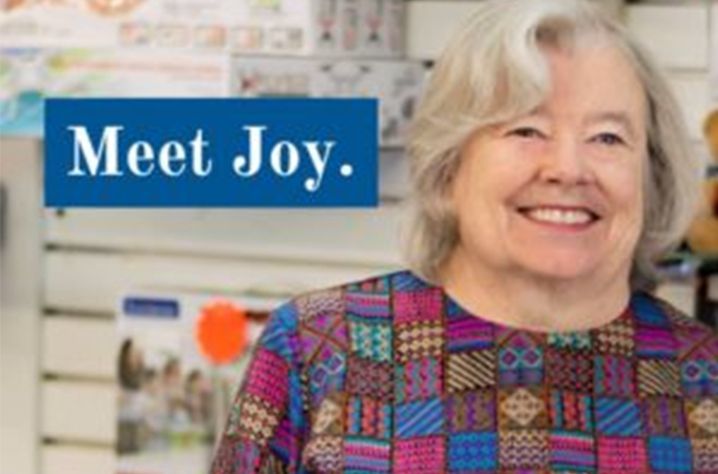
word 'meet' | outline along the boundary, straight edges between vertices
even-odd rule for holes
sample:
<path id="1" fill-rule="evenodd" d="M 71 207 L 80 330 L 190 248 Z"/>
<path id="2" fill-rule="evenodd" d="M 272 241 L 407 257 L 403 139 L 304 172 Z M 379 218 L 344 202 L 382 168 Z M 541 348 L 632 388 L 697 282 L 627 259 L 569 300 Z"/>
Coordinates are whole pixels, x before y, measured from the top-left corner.
<path id="1" fill-rule="evenodd" d="M 209 146 L 201 128 L 196 129 L 195 135 L 184 143 L 178 140 L 169 140 L 158 146 L 144 140 L 137 140 L 126 144 L 119 138 L 124 127 L 117 125 L 104 126 L 101 136 L 93 139 L 85 126 L 71 125 L 66 128 L 73 134 L 73 166 L 66 176 L 73 177 L 119 177 L 129 173 L 141 179 L 158 174 L 171 178 L 178 178 L 188 173 L 200 178 L 206 178 L 213 170 L 213 160 L 206 152 Z M 311 193 L 318 190 L 337 142 L 331 140 L 294 142 L 283 139 L 272 144 L 265 144 L 266 126 L 248 125 L 242 128 L 247 136 L 247 152 L 238 154 L 232 158 L 232 170 L 239 178 L 251 178 L 266 170 L 282 178 L 291 178 L 305 170 L 304 188 Z M 354 171 L 351 164 L 343 164 L 338 168 L 343 177 L 350 177 Z"/>

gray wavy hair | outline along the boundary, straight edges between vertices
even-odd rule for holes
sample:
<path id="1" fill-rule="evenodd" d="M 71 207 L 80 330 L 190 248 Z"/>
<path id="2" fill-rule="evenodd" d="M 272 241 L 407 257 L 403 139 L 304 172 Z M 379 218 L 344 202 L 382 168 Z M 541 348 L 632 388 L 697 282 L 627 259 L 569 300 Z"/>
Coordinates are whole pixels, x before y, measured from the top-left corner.
<path id="1" fill-rule="evenodd" d="M 488 0 L 481 3 L 476 12 L 452 38 L 435 66 L 414 120 L 408 143 L 412 190 L 407 200 L 409 221 L 403 227 L 404 257 L 410 269 L 429 281 L 437 282 L 439 269 L 458 242 L 458 229 L 448 192 L 458 166 L 462 146 L 475 130 L 512 119 L 530 111 L 540 104 L 547 95 L 551 81 L 548 64 L 541 48 L 572 50 L 603 41 L 623 52 L 640 79 L 647 98 L 647 150 L 649 170 L 645 184 L 645 201 L 642 231 L 634 253 L 631 280 L 632 289 L 649 287 L 655 280 L 655 260 L 681 240 L 692 218 L 700 186 L 700 167 L 690 144 L 681 111 L 662 73 L 649 56 L 624 28 L 598 7 L 584 0 Z"/>

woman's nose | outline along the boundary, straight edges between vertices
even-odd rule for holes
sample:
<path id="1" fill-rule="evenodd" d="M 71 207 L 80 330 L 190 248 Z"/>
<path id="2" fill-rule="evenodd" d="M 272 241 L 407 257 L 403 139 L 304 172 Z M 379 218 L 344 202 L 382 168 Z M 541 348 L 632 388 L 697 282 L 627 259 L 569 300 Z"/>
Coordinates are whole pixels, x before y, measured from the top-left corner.
<path id="1" fill-rule="evenodd" d="M 551 183 L 567 185 L 585 184 L 591 181 L 591 174 L 579 140 L 568 136 L 559 136 L 551 140 L 550 146 L 547 147 L 541 163 L 540 176 L 542 180 Z"/>

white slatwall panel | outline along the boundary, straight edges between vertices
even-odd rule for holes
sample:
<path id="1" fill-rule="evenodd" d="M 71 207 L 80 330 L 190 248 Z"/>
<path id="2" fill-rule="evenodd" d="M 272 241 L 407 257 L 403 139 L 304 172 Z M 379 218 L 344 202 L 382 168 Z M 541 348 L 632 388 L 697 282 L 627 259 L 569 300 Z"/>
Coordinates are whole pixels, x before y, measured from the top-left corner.
<path id="1" fill-rule="evenodd" d="M 107 320 L 62 315 L 45 318 L 43 325 L 43 355 L 42 369 L 46 373 L 113 379 L 116 373 L 115 364 L 118 342 L 116 325 L 114 320 Z"/>
<path id="2" fill-rule="evenodd" d="M 114 248 L 194 252 L 226 256 L 246 256 L 293 260 L 349 262 L 384 264 L 397 262 L 397 239 L 402 211 L 396 206 L 386 206 L 375 209 L 320 209 L 214 210 L 102 209 L 98 210 L 70 209 L 60 215 L 54 211 L 47 212 L 47 239 L 49 243 L 110 247 Z"/>
<path id="3" fill-rule="evenodd" d="M 59 380 L 42 381 L 41 391 L 42 395 L 41 411 L 42 415 L 41 433 L 44 437 L 73 442 L 83 442 L 98 443 L 110 445 L 114 443 L 116 438 L 116 408 L 118 392 L 114 384 L 109 383 L 78 382 Z"/>
<path id="4" fill-rule="evenodd" d="M 657 59 L 660 63 L 669 68 L 708 70 L 708 6 L 707 1 L 690 5 L 633 5 L 626 8 L 626 23 L 629 29 L 647 48 Z"/>
<path id="5" fill-rule="evenodd" d="M 196 289 L 212 291 L 277 293 L 295 294 L 306 290 L 330 286 L 390 270 L 389 266 L 332 266 L 307 263 L 301 264 L 272 261 L 256 261 L 221 258 L 196 258 L 183 255 L 159 256 L 148 254 L 122 254 L 54 251 L 46 254 L 46 281 L 45 296 L 47 306 L 54 308 L 103 312 L 112 312 L 121 294 L 131 288 Z"/>
<path id="6" fill-rule="evenodd" d="M 50 445 L 43 447 L 42 452 L 41 468 L 43 474 L 111 474 L 115 472 L 116 461 L 112 448 L 93 448 L 70 446 L 60 446 Z"/>

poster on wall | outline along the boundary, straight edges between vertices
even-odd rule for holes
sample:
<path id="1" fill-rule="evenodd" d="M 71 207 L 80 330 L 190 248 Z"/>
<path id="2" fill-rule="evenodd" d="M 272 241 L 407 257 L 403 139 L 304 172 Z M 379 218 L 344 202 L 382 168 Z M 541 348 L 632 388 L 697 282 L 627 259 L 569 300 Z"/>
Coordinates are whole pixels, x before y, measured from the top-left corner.
<path id="1" fill-rule="evenodd" d="M 100 47 L 159 48 L 246 53 L 293 55 L 331 54 L 382 57 L 399 57 L 403 50 L 404 0 L 91 0 L 6 0 L 0 3 L 0 43 L 7 47 Z"/>
<path id="2" fill-rule="evenodd" d="M 224 26 L 235 3 L 216 0 L 60 0 L 49 1 L 6 0 L 0 14 L 0 41 L 6 47 L 72 47 L 91 48 L 116 47 L 125 45 L 186 48 L 191 47 L 218 48 L 219 32 Z"/>
<path id="3" fill-rule="evenodd" d="M 99 0 L 59 0 L 55 1 L 31 0 L 5 0 L 0 3 L 0 43 L 6 48 L 40 48 L 93 46 L 98 47 L 110 47 L 116 42 L 116 15 L 124 14 L 132 9 L 137 0 L 113 2 L 106 2 Z M 122 4 L 122 8 L 108 10 L 102 6 L 111 3 Z"/>
<path id="4" fill-rule="evenodd" d="M 19 49 L 0 49 L 0 135 L 42 136 L 44 112 L 43 100 L 47 97 L 220 97 L 228 95 L 229 81 L 228 72 L 229 58 L 221 54 L 204 54 L 185 52 L 134 51 L 115 49 Z"/>
<path id="5" fill-rule="evenodd" d="M 120 343 L 117 355 L 118 364 L 117 459 L 116 474 L 205 474 L 209 468 L 215 444 L 224 425 L 228 411 L 249 359 L 252 345 L 257 339 L 269 312 L 280 302 L 269 298 L 219 298 L 205 294 L 146 291 L 129 291 L 120 300 L 117 322 Z M 235 353 L 227 350 L 228 335 L 234 344 Z"/>

